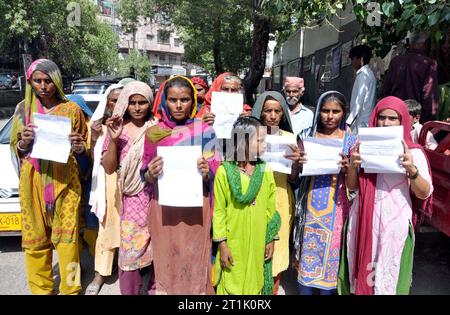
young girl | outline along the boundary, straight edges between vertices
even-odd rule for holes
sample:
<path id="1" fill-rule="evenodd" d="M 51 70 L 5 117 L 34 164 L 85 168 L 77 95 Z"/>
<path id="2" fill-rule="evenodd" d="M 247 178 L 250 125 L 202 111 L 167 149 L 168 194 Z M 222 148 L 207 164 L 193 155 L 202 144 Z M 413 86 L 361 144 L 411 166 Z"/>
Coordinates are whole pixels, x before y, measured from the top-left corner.
<path id="1" fill-rule="evenodd" d="M 312 131 L 308 134 L 300 137 L 307 136 L 321 138 L 342 139 L 344 143 L 341 166 L 342 170 L 339 174 L 302 177 L 300 185 L 297 207 L 297 220 L 294 241 L 295 256 L 294 261 L 298 274 L 299 294 L 304 295 L 311 295 L 315 293 L 322 295 L 331 295 L 336 293 L 343 225 L 348 214 L 350 205 L 347 195 L 345 179 L 348 163 L 347 155 L 351 147 L 356 141 L 355 137 L 351 136 L 345 128 L 345 120 L 346 106 L 345 97 L 339 92 L 331 91 L 323 94 L 318 101 Z M 303 164 L 307 163 L 307 154 L 299 161 Z"/>
<path id="2" fill-rule="evenodd" d="M 239 295 L 272 294 L 273 286 L 273 281 L 270 262 L 273 254 L 274 244 L 280 225 L 280 217 L 275 208 L 275 197 L 276 189 L 272 171 L 258 158 L 266 149 L 265 139 L 266 131 L 258 119 L 251 117 L 240 117 L 234 124 L 232 136 L 233 144 L 233 151 L 218 169 L 214 184 L 213 240 L 219 244 L 214 273 L 214 284 L 217 288 L 217 294 L 222 295 L 230 294 Z"/>

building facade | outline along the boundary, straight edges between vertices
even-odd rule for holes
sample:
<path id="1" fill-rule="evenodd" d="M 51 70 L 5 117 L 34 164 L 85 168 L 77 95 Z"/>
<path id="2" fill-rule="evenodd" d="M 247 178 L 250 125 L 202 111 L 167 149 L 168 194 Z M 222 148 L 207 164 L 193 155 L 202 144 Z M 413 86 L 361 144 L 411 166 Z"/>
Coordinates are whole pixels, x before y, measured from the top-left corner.
<path id="1" fill-rule="evenodd" d="M 150 22 L 142 19 L 135 35 L 124 33 L 121 28 L 121 20 L 117 17 L 116 8 L 117 4 L 113 1 L 94 0 L 99 7 L 100 11 L 98 18 L 103 21 L 109 23 L 118 36 L 118 46 L 119 56 L 123 61 L 132 49 L 136 49 L 148 56 L 152 65 L 152 75 L 153 79 L 151 83 L 157 87 L 172 75 L 187 75 L 187 65 L 184 59 L 184 47 L 173 26 L 166 24 L 162 18 L 157 16 Z"/>

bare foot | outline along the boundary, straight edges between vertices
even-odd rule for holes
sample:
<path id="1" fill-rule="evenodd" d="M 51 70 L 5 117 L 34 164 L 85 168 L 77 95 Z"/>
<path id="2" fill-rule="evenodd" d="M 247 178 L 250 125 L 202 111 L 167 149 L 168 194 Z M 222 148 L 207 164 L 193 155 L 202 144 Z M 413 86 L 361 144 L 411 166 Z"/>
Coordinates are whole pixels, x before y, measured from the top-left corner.
<path id="1" fill-rule="evenodd" d="M 86 289 L 85 294 L 86 295 L 98 295 L 102 285 L 103 285 L 105 281 L 105 277 L 101 276 L 100 274 L 96 272 L 95 278 L 93 280 L 88 286 Z"/>

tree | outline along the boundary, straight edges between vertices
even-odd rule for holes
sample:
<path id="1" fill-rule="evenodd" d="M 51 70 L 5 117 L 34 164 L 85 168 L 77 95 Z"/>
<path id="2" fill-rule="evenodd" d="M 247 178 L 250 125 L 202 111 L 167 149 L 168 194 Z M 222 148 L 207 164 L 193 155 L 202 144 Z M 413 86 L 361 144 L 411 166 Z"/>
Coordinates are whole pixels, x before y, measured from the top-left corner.
<path id="1" fill-rule="evenodd" d="M 138 80 L 149 83 L 150 79 L 151 64 L 149 58 L 145 55 L 139 52 L 138 50 L 134 49 L 128 55 L 125 60 L 121 61 L 119 69 L 119 74 L 125 76 L 130 74 L 130 68 L 133 67 Z"/>
<path id="2" fill-rule="evenodd" d="M 216 2 L 197 0 L 166 0 L 165 4 L 170 16 L 176 27 L 180 29 L 188 60 L 208 69 L 213 60 L 216 74 L 226 71 L 245 72 L 244 85 L 247 103 L 253 104 L 253 95 L 264 73 L 266 56 L 270 33 L 274 34 L 278 37 L 287 36 L 299 25 L 315 19 L 333 15 L 344 0 L 338 1 L 256 0 L 227 0 Z M 156 0 L 160 4 L 164 0 Z"/>
<path id="3" fill-rule="evenodd" d="M 48 58 L 53 60 L 60 66 L 63 73 L 72 78 L 94 75 L 101 73 L 107 74 L 114 73 L 118 65 L 117 42 L 116 36 L 110 26 L 97 20 L 98 7 L 88 0 L 79 0 L 75 2 L 78 6 L 68 6 L 74 1 L 64 0 L 37 0 L 33 1 L 19 0 L 2 0 L 0 7 L 0 26 L 4 32 L 0 33 L 0 46 L 7 51 L 12 51 L 15 55 L 20 50 L 25 53 L 32 53 L 33 59 L 40 58 Z M 75 17 L 75 21 L 70 20 L 71 16 Z M 76 22 L 78 17 L 80 23 Z"/>
<path id="4" fill-rule="evenodd" d="M 152 8 L 149 12 L 165 12 L 180 32 L 185 48 L 187 60 L 210 70 L 213 63 L 216 74 L 226 71 L 245 71 L 244 85 L 247 101 L 252 104 L 252 96 L 263 76 L 268 42 L 270 33 L 274 34 L 280 44 L 301 27 L 308 27 L 328 23 L 349 5 L 353 5 L 355 14 L 361 26 L 363 39 L 381 56 L 389 51 L 390 47 L 404 37 L 408 30 L 430 30 L 435 40 L 442 39 L 449 29 L 450 14 L 449 5 L 446 0 L 401 0 L 397 1 L 343 0 L 229 0 L 216 1 L 195 0 L 140 0 L 151 4 Z M 368 25 L 367 20 L 374 13 L 369 4 L 380 4 L 379 16 L 381 20 L 381 26 Z"/>
<path id="5" fill-rule="evenodd" d="M 378 8 L 374 9 L 369 0 L 354 0 L 354 11 L 357 18 L 361 25 L 363 38 L 365 42 L 372 47 L 374 47 L 377 54 L 383 57 L 388 53 L 392 45 L 397 43 L 407 35 L 408 31 L 427 31 L 431 33 L 431 38 L 434 43 L 439 45 L 439 41 L 444 41 L 450 26 L 450 4 L 445 0 L 428 0 L 414 1 L 410 0 L 396 1 L 387 1 L 385 0 L 377 1 Z M 380 19 L 377 22 L 376 18 Z"/>

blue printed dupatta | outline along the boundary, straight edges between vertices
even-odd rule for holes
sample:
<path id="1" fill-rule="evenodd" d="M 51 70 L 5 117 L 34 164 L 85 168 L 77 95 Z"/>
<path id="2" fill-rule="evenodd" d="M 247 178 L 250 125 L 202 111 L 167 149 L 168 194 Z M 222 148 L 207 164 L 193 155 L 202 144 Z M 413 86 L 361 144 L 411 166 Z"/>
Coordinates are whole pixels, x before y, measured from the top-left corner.
<path id="1" fill-rule="evenodd" d="M 300 265 L 304 243 L 305 227 L 311 220 L 311 215 L 320 221 L 316 227 L 313 223 L 309 228 L 332 230 L 335 219 L 335 210 L 338 203 L 339 191 L 337 189 L 344 179 L 343 173 L 336 175 L 325 175 L 319 176 L 301 177 L 299 187 L 297 193 L 296 210 L 294 228 L 294 261 Z M 312 270 L 315 268 L 314 263 L 318 256 L 323 254 L 326 255 L 327 249 L 331 242 L 330 235 L 324 232 L 321 238 L 312 240 L 308 240 L 310 248 L 320 249 L 315 253 L 311 253 L 309 264 Z M 304 133 L 298 134 L 301 140 L 307 137 L 315 137 L 317 132 L 321 104 L 325 97 L 333 93 L 342 94 L 335 91 L 330 91 L 321 95 L 317 103 L 312 130 L 308 133 Z M 348 155 L 351 147 L 355 144 L 356 139 L 346 127 L 344 118 L 341 123 L 340 128 L 345 131 L 343 152 Z M 305 282 L 314 281 L 315 277 L 323 276 L 323 274 L 318 275 L 311 271 L 311 279 L 305 279 Z M 339 262 L 339 251 L 335 256 L 332 260 Z M 326 284 L 323 288 L 329 288 Z"/>

